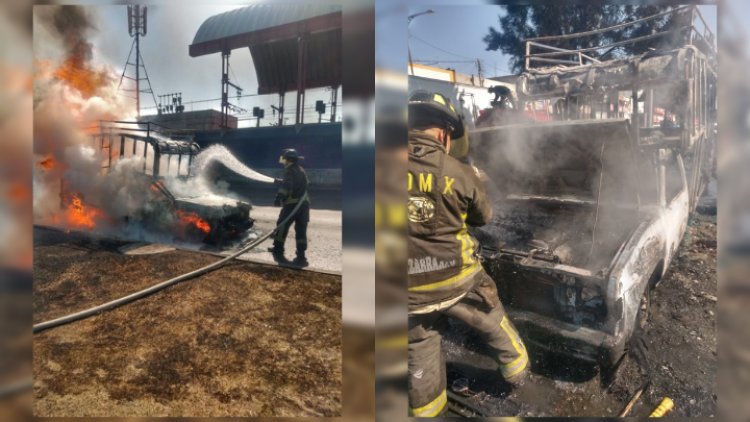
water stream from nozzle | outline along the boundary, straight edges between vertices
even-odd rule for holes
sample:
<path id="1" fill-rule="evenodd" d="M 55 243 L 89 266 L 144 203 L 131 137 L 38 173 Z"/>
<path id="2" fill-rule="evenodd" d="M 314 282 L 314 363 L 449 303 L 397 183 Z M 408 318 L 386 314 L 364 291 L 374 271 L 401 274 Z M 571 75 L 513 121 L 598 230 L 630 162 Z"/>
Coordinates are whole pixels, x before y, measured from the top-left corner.
<path id="1" fill-rule="evenodd" d="M 191 173 L 197 175 L 202 175 L 206 169 L 211 163 L 216 162 L 223 164 L 228 169 L 236 174 L 251 180 L 266 183 L 273 183 L 274 179 L 258 172 L 241 163 L 224 145 L 212 145 L 199 153 L 195 158 L 192 164 Z"/>

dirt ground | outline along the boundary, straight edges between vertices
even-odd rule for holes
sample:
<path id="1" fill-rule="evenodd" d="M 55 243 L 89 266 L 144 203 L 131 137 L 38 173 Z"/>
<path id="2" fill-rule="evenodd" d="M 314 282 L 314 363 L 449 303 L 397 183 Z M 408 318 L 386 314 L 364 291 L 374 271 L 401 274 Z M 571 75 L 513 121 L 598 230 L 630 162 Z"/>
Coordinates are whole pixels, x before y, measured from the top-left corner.
<path id="1" fill-rule="evenodd" d="M 661 282 L 652 293 L 650 319 L 645 331 L 635 340 L 615 382 L 606 389 L 602 384 L 598 367 L 572 359 L 532 350 L 532 375 L 523 387 L 511 392 L 498 374 L 496 364 L 483 352 L 480 340 L 458 324 L 443 343 L 448 359 L 449 388 L 457 379 L 467 379 L 471 392 L 468 397 L 456 396 L 452 404 L 455 413 L 467 415 L 563 416 L 601 417 L 617 416 L 636 391 L 650 379 L 650 384 L 629 414 L 634 417 L 647 417 L 665 396 L 674 400 L 675 406 L 670 416 L 715 416 L 717 409 L 716 282 L 716 215 L 696 213 L 689 225 L 678 254 Z"/>
<path id="2" fill-rule="evenodd" d="M 337 416 L 341 411 L 341 276 L 299 271 L 244 262 L 234 262 L 214 272 L 174 286 L 126 306 L 78 322 L 44 331 L 34 336 L 34 415 L 44 416 Z M 34 296 L 34 323 L 40 322 L 101 303 L 218 260 L 205 254 L 174 250 L 151 255 L 128 256 L 118 252 L 119 243 L 96 241 L 35 229 Z"/>

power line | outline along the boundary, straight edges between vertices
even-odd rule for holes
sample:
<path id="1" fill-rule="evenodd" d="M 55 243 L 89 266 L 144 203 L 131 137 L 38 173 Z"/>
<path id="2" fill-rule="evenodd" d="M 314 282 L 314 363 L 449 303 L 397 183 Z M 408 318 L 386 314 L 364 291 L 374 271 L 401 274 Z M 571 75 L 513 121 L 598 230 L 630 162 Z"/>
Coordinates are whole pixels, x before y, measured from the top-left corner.
<path id="1" fill-rule="evenodd" d="M 183 105 L 201 103 L 219 101 L 221 101 L 221 98 L 214 98 L 216 99 L 195 100 L 182 102 Z M 253 97 L 264 96 L 260 94 L 246 94 L 244 95 L 239 96 L 241 98 L 249 97 Z M 158 107 L 156 107 L 144 107 L 144 109 L 154 109 Z M 238 96 L 234 96 L 231 98 L 237 98 L 239 97 Z M 263 94 L 266 95 L 270 95 L 268 94 Z"/>
<path id="2" fill-rule="evenodd" d="M 440 47 L 434 45 L 414 35 L 411 35 L 411 37 L 424 44 L 438 50 L 451 55 L 465 59 L 469 60 L 473 60 L 469 57 L 465 56 L 452 52 L 451 52 Z"/>
<path id="3" fill-rule="evenodd" d="M 477 61 L 473 60 L 444 60 L 436 59 L 432 60 L 420 59 L 415 59 L 414 62 L 425 63 L 474 63 Z"/>
<path id="4" fill-rule="evenodd" d="M 433 59 L 413 59 L 414 62 L 428 65 L 449 64 L 458 64 L 470 66 L 471 71 L 468 73 L 472 73 L 477 69 L 476 65 L 478 60 L 455 60 Z M 495 76 L 499 75 L 498 68 L 507 73 L 510 73 L 506 66 L 500 65 L 495 61 L 492 61 L 492 67 L 494 70 Z M 489 69 L 488 62 L 486 59 L 479 59 L 482 69 Z"/>
<path id="5" fill-rule="evenodd" d="M 475 72 L 476 68 L 476 60 L 415 60 L 413 61 L 429 65 L 449 64 L 456 65 L 461 65 L 455 67 L 463 67 L 463 73 L 471 74 Z"/>
<path id="6" fill-rule="evenodd" d="M 188 104 L 210 102 L 214 102 L 222 100 L 219 98 L 217 99 L 202 100 L 198 100 L 182 103 L 184 104 Z M 258 117 L 252 116 L 251 112 L 246 112 L 233 114 L 233 116 L 238 117 L 242 117 L 247 116 L 252 119 L 256 119 Z M 311 112 L 315 112 L 315 105 L 306 103 L 306 105 L 302 108 L 306 111 Z M 244 97 L 260 96 L 261 95 L 255 94 L 250 94 L 242 96 Z M 331 106 L 331 101 L 325 101 L 326 106 Z M 143 109 L 154 109 L 158 107 L 143 107 Z M 178 113 L 166 113 L 170 115 Z M 341 113 L 337 111 L 337 116 Z"/>

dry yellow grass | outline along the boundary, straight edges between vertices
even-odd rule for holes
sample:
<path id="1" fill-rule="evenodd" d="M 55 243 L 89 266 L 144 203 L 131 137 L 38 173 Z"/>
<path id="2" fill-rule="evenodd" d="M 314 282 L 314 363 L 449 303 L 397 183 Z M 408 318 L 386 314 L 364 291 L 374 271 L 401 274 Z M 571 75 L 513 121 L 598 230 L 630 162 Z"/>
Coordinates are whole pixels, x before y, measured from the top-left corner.
<path id="1" fill-rule="evenodd" d="M 237 262 L 212 273 L 180 284 L 142 300 L 79 322 L 42 332 L 34 337 L 34 412 L 36 416 L 337 416 L 341 406 L 341 277 Z M 59 240 L 38 243 L 35 248 L 34 319 L 36 323 L 107 301 L 206 264 L 218 258 L 197 253 L 173 251 L 153 255 L 125 256 L 106 244 Z"/>

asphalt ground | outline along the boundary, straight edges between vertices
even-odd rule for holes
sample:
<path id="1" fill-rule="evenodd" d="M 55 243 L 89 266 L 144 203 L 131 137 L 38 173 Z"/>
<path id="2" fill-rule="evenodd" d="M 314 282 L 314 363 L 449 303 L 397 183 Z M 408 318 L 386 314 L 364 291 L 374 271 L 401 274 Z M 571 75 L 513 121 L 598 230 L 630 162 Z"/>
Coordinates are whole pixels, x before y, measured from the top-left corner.
<path id="1" fill-rule="evenodd" d="M 341 272 L 342 264 L 341 211 L 316 209 L 312 208 L 310 212 L 310 220 L 307 231 L 308 245 L 307 258 L 310 265 L 308 269 L 315 271 L 334 272 Z M 255 219 L 255 230 L 262 234 L 266 233 L 274 229 L 281 208 L 270 206 L 255 206 L 251 212 L 251 216 Z M 266 250 L 273 245 L 273 240 L 270 238 L 256 248 L 238 258 L 267 263 L 274 263 L 271 253 Z M 287 236 L 285 247 L 285 257 L 290 260 L 294 258 L 296 249 L 294 225 L 292 225 Z M 229 254 L 233 251 L 229 249 L 221 252 L 223 254 Z"/>
<path id="2" fill-rule="evenodd" d="M 310 220 L 307 230 L 308 248 L 306 253 L 309 264 L 307 270 L 340 274 L 342 269 L 342 228 L 341 191 L 337 189 L 311 187 L 309 193 L 311 203 Z M 232 193 L 248 200 L 254 205 L 250 215 L 255 221 L 252 233 L 259 237 L 274 229 L 281 209 L 273 205 L 277 189 L 267 185 L 248 183 L 233 183 L 228 187 Z M 272 255 L 266 250 L 273 245 L 273 240 L 270 238 L 256 248 L 240 256 L 239 259 L 271 264 L 275 264 Z M 241 245 L 234 243 L 217 250 L 205 245 L 184 245 L 183 248 L 216 252 L 226 256 L 237 250 Z M 285 257 L 290 260 L 294 259 L 296 250 L 294 225 L 291 226 L 285 244 Z"/>

